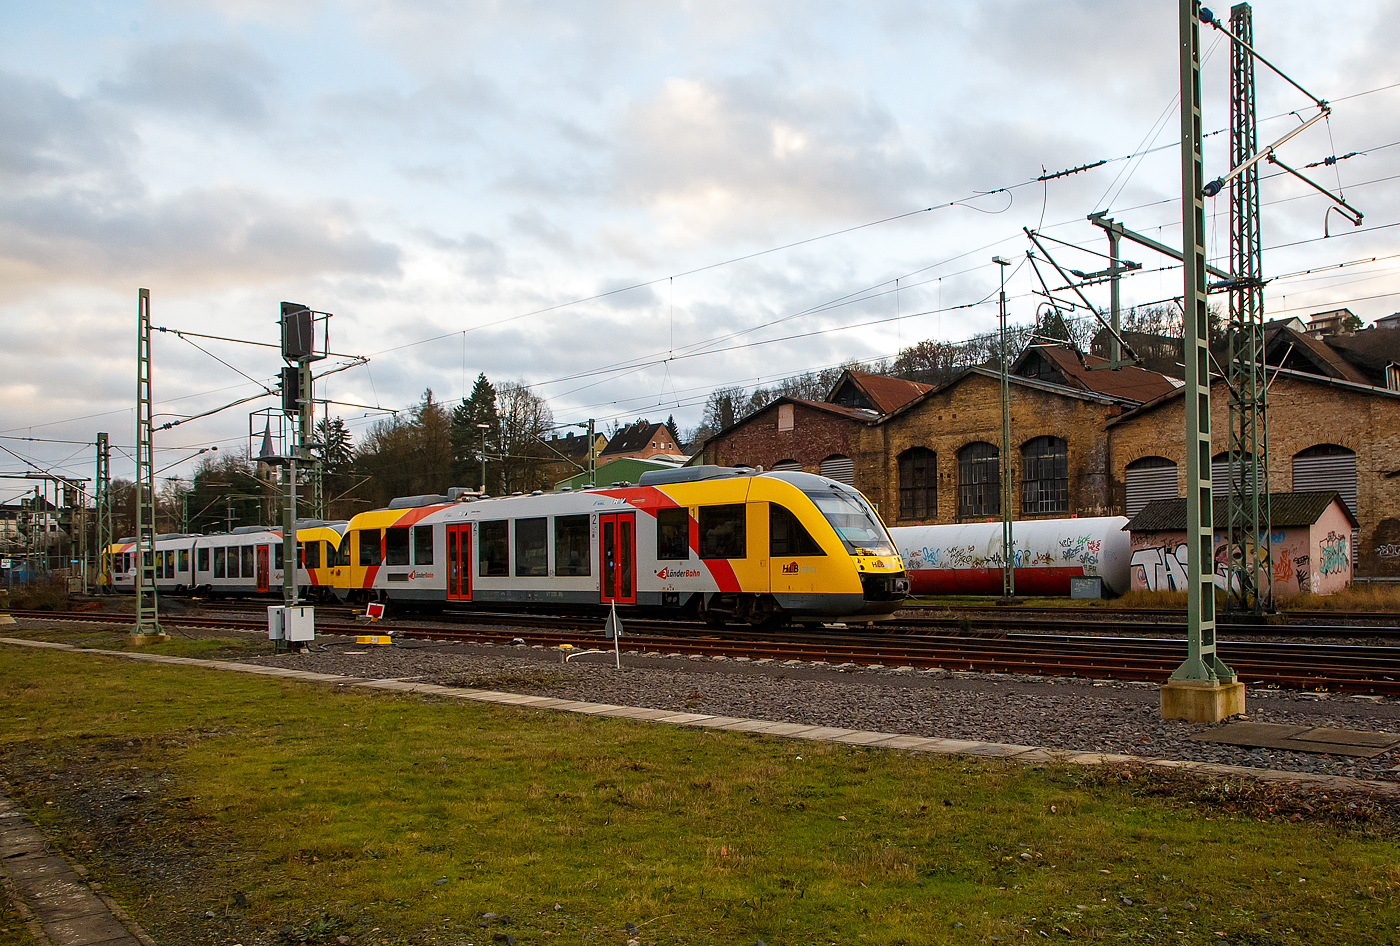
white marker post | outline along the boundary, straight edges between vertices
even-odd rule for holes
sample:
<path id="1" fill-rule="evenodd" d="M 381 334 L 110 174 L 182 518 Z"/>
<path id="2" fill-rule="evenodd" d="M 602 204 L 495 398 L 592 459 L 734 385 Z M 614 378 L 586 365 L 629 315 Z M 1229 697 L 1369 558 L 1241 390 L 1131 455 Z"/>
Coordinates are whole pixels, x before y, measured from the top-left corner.
<path id="1" fill-rule="evenodd" d="M 609 616 L 605 624 L 604 633 L 606 639 L 612 639 L 614 643 L 614 651 L 616 668 L 620 670 L 620 651 L 619 640 L 623 633 L 622 625 L 616 614 L 615 602 L 611 607 Z"/>

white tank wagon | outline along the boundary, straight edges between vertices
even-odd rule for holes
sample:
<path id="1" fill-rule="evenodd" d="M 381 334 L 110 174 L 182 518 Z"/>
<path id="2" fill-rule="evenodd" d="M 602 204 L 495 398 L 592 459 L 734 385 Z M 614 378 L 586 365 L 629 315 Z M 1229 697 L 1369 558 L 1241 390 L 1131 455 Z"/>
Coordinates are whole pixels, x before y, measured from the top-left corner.
<path id="1" fill-rule="evenodd" d="M 1019 595 L 1069 596 L 1072 577 L 1100 577 L 1106 590 L 1116 595 L 1129 591 L 1131 550 L 1129 534 L 1121 529 L 1128 521 L 1125 516 L 1021 521 L 1013 523 L 1015 592 Z M 1002 592 L 1002 522 L 1001 521 L 890 528 L 890 533 L 903 559 L 913 595 L 938 595 L 951 594 L 996 595 Z"/>

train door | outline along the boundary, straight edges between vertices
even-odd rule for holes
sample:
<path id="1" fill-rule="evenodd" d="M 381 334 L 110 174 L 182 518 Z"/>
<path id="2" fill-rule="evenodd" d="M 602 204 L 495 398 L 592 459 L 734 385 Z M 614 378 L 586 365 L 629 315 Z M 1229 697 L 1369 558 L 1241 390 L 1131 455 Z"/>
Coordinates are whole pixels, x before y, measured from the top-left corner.
<path id="1" fill-rule="evenodd" d="M 631 512 L 599 514 L 600 556 L 602 567 L 600 598 L 602 603 L 636 603 L 635 576 L 635 514 Z"/>
<path id="2" fill-rule="evenodd" d="M 269 592 L 269 545 L 257 545 L 256 550 L 256 587 L 258 592 Z"/>
<path id="3" fill-rule="evenodd" d="M 446 599 L 451 600 L 471 600 L 471 524 L 446 525 L 447 552 L 448 560 Z"/>

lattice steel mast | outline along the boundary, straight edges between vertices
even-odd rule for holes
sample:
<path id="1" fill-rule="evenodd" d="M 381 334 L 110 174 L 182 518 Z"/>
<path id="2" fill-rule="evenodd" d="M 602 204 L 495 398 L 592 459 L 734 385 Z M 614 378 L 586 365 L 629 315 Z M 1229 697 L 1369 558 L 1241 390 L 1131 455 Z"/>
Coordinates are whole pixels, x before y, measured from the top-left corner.
<path id="1" fill-rule="evenodd" d="M 98 432 L 96 442 L 96 464 L 95 493 L 97 584 L 100 591 L 104 578 L 109 584 L 113 573 L 107 550 L 114 540 L 110 488 L 110 448 L 107 432 Z"/>
<path id="2" fill-rule="evenodd" d="M 1172 683 L 1203 684 L 1235 683 L 1235 674 L 1217 655 L 1214 598 L 1212 495 L 1210 475 L 1211 439 L 1209 346 L 1204 237 L 1203 166 L 1201 145 L 1200 10 L 1199 0 L 1180 0 L 1179 38 L 1181 97 L 1181 149 L 1183 244 L 1183 330 L 1185 373 L 1186 542 L 1188 547 L 1188 658 L 1171 676 Z"/>
<path id="3" fill-rule="evenodd" d="M 1240 610 L 1260 614 L 1273 609 L 1269 536 L 1271 532 L 1267 432 L 1267 390 L 1264 360 L 1262 250 L 1260 231 L 1259 168 L 1255 161 L 1231 181 L 1230 251 L 1234 278 L 1229 295 L 1229 321 L 1227 339 L 1229 399 L 1227 515 L 1228 611 Z M 1250 5 L 1242 2 L 1231 9 L 1231 31 L 1240 42 L 1231 43 L 1231 167 L 1241 167 L 1257 152 L 1252 16 Z"/>
<path id="4" fill-rule="evenodd" d="M 151 331 L 149 290 L 142 288 L 138 290 L 137 408 L 136 469 L 136 574 L 135 578 L 136 618 L 132 636 L 139 638 L 163 635 L 159 622 L 154 550 L 155 522 L 153 475 L 153 441 L 150 339 Z"/>

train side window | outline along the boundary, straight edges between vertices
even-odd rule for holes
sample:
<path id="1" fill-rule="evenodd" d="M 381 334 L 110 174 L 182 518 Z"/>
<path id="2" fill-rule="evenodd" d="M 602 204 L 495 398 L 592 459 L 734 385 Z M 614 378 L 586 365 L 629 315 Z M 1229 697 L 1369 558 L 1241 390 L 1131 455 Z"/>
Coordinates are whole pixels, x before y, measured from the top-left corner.
<path id="1" fill-rule="evenodd" d="M 274 555 L 273 568 L 275 570 L 284 568 L 284 562 L 285 558 L 284 551 L 284 544 L 278 540 L 273 546 Z"/>
<path id="2" fill-rule="evenodd" d="M 340 544 L 336 552 L 336 565 L 347 567 L 351 566 L 351 543 L 347 537 L 341 537 Z"/>
<path id="3" fill-rule="evenodd" d="M 775 557 L 802 556 L 819 556 L 825 554 L 820 546 L 791 511 L 780 504 L 770 502 L 770 556 Z"/>
<path id="4" fill-rule="evenodd" d="M 321 561 L 322 541 L 311 541 L 304 544 L 304 548 L 302 554 L 303 568 L 310 569 L 321 568 Z"/>
<path id="5" fill-rule="evenodd" d="M 479 529 L 479 574 L 484 577 L 501 576 L 508 576 L 508 521 L 503 521 L 482 522 Z"/>
<path id="6" fill-rule="evenodd" d="M 516 577 L 529 576 L 544 576 L 548 575 L 547 562 L 547 518 L 517 519 L 515 531 L 515 573 Z"/>
<path id="7" fill-rule="evenodd" d="M 432 565 L 434 548 L 433 543 L 433 526 L 414 526 L 413 531 L 413 565 Z"/>
<path id="8" fill-rule="evenodd" d="M 255 577 L 254 557 L 254 545 L 246 545 L 241 547 L 241 553 L 242 577 L 247 578 L 251 578 Z"/>
<path id="9" fill-rule="evenodd" d="M 746 558 L 746 504 L 728 504 L 724 505 L 698 507 L 698 518 L 700 541 L 700 559 Z"/>
<path id="10" fill-rule="evenodd" d="M 223 547 L 216 547 L 214 551 L 213 573 L 215 578 L 222 578 L 226 577 L 226 549 Z"/>
<path id="11" fill-rule="evenodd" d="M 657 537 L 657 559 L 663 561 L 687 560 L 690 556 L 689 539 L 689 518 L 687 508 L 658 508 L 656 515 Z"/>
<path id="12" fill-rule="evenodd" d="M 358 530 L 358 543 L 359 559 L 358 563 L 361 567 L 368 566 L 379 566 L 382 562 L 381 535 L 382 530 L 374 529 Z"/>
<path id="13" fill-rule="evenodd" d="M 210 568 L 209 548 L 198 548 L 196 558 L 197 570 L 200 572 L 208 572 Z"/>
<path id="14" fill-rule="evenodd" d="M 188 549 L 181 549 L 179 552 L 179 557 L 178 568 L 180 572 L 189 572 L 189 562 L 190 558 Z"/>
<path id="15" fill-rule="evenodd" d="M 394 527 L 386 530 L 385 545 L 385 565 L 410 565 L 410 536 L 408 527 Z"/>
<path id="16" fill-rule="evenodd" d="M 590 518 L 587 514 L 586 515 L 560 516 L 555 519 L 555 575 L 560 576 L 587 576 L 591 574 L 590 565 L 590 556 L 592 545 L 590 538 Z"/>

